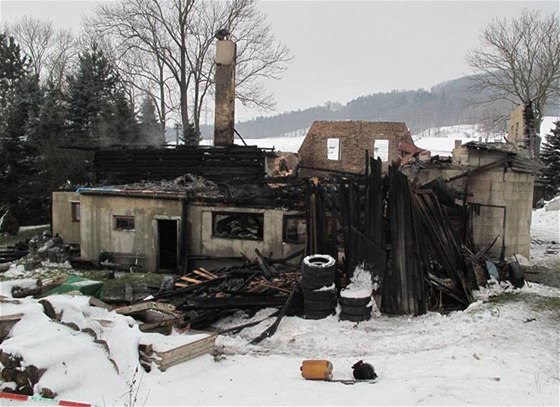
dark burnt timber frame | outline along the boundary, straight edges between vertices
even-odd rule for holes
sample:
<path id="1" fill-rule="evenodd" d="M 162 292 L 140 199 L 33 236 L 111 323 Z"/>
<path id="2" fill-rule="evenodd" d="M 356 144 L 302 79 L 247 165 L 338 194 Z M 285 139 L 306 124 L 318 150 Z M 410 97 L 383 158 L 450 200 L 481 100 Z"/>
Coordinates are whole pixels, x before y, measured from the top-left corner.
<path id="1" fill-rule="evenodd" d="M 249 182 L 253 180 L 263 179 L 265 175 L 265 158 L 267 154 L 264 150 L 254 146 L 239 146 L 234 145 L 226 147 L 189 147 L 179 146 L 175 148 L 111 149 L 103 149 L 95 150 L 94 164 L 96 184 L 124 184 L 143 181 L 151 181 L 170 180 L 181 176 L 187 173 L 199 175 L 216 182 L 223 181 L 240 180 Z"/>

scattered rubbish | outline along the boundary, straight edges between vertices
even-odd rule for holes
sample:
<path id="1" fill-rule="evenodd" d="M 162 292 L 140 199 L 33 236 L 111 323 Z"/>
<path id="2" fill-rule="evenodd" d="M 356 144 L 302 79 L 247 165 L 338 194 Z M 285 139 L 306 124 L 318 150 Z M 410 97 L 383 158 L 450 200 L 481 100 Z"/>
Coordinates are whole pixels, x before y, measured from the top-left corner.
<path id="1" fill-rule="evenodd" d="M 321 380 L 328 381 L 332 380 L 332 376 L 333 366 L 331 362 L 327 360 L 304 360 L 300 368 L 301 373 L 304 378 L 308 380 Z"/>
<path id="2" fill-rule="evenodd" d="M 353 375 L 356 380 L 372 380 L 377 378 L 377 375 L 375 371 L 373 366 L 369 363 L 364 363 L 361 359 L 352 366 L 353 371 Z"/>
<path id="3" fill-rule="evenodd" d="M 372 365 L 361 360 L 357 362 L 352 366 L 354 379 L 333 379 L 333 364 L 327 360 L 304 360 L 300 368 L 301 373 L 303 378 L 307 380 L 313 380 L 330 382 L 335 383 L 340 383 L 350 385 L 358 383 L 374 383 L 377 381 L 378 377 Z"/>

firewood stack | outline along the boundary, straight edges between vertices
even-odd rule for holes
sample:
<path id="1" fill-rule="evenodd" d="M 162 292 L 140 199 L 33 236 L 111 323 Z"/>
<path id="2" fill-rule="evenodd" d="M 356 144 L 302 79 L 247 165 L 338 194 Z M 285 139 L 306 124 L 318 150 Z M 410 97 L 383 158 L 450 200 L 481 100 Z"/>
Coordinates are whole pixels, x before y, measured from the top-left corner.
<path id="1" fill-rule="evenodd" d="M 5 384 L 1 391 L 8 393 L 12 393 L 30 396 L 34 394 L 33 388 L 39 381 L 42 376 L 46 371 L 46 369 L 40 369 L 33 365 L 24 365 L 22 356 L 14 355 L 0 350 L 0 363 L 2 367 L 1 374 L 2 380 Z M 41 396 L 47 398 L 53 398 L 57 395 L 46 387 L 41 390 Z"/>

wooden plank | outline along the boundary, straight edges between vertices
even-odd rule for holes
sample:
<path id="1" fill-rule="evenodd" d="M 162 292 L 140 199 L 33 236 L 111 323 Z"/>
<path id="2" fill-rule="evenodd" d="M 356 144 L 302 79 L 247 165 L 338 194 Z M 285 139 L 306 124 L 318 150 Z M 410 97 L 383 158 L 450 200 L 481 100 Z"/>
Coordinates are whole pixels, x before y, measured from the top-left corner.
<path id="1" fill-rule="evenodd" d="M 181 359 L 168 363 L 160 365 L 158 365 L 158 369 L 163 372 L 167 370 L 168 368 L 173 366 L 187 361 L 203 355 L 206 354 L 210 353 L 209 350 L 201 350 L 200 352 L 193 354 L 192 354 L 188 356 L 183 359 Z"/>
<path id="2" fill-rule="evenodd" d="M 156 310 L 165 313 L 175 313 L 176 309 L 175 305 L 167 303 L 149 301 L 147 302 L 142 302 L 126 306 L 115 308 L 113 309 L 116 313 L 125 315 L 141 311 L 148 310 Z"/>
<path id="3" fill-rule="evenodd" d="M 214 279 L 219 277 L 202 267 L 200 267 L 196 270 L 194 270 L 194 273 L 201 273 L 209 277 L 209 279 Z"/>
<path id="4" fill-rule="evenodd" d="M 155 358 L 151 360 L 159 366 L 163 366 L 170 365 L 179 361 L 183 361 L 188 360 L 198 355 L 205 353 L 209 353 L 213 351 L 214 347 L 214 343 L 206 343 L 189 349 L 188 352 L 184 352 L 176 354 L 172 356 L 164 358 Z"/>
<path id="5" fill-rule="evenodd" d="M 208 337 L 197 340 L 175 348 L 167 351 L 162 352 L 154 351 L 155 354 L 162 358 L 174 357 L 179 354 L 187 352 L 191 349 L 197 348 L 206 344 L 214 344 L 216 339 L 217 335 L 211 333 Z"/>
<path id="6" fill-rule="evenodd" d="M 182 276 L 178 278 L 180 279 L 180 280 L 194 284 L 199 284 L 203 283 L 203 281 L 193 278 L 185 276 Z"/>
<path id="7" fill-rule="evenodd" d="M 145 332 L 149 332 L 161 327 L 167 327 L 174 324 L 182 321 L 182 317 L 174 317 L 176 318 L 171 318 L 152 323 L 143 323 L 139 325 L 139 327 L 140 331 Z"/>
<path id="8" fill-rule="evenodd" d="M 184 304 L 180 306 L 180 310 L 193 310 L 216 309 L 233 309 L 238 308 L 242 309 L 251 308 L 283 306 L 286 300 L 286 296 L 252 296 L 250 297 L 244 297 L 196 298 L 188 299 Z"/>

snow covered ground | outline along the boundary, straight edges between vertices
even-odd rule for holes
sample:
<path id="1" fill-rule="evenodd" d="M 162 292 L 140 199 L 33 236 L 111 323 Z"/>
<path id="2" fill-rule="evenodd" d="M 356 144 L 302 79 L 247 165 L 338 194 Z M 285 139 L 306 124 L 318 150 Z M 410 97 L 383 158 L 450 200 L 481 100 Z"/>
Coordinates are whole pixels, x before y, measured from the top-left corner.
<path id="1" fill-rule="evenodd" d="M 532 238 L 531 247 L 531 264 L 550 267 L 560 272 L 560 197 L 556 197 L 555 199 L 547 203 L 543 208 L 533 211 L 531 227 L 531 234 Z"/>
<path id="2" fill-rule="evenodd" d="M 0 283 L 2 316 L 23 312 L 23 317 L 0 346 L 3 351 L 22 355 L 25 363 L 48 369 L 35 389 L 38 393 L 44 386 L 57 393 L 57 399 L 92 403 L 105 406 L 118 405 L 392 405 L 559 405 L 560 372 L 560 290 L 531 282 L 519 290 L 494 282 L 477 293 L 477 301 L 465 310 L 444 315 L 432 312 L 420 317 L 392 317 L 375 312 L 371 320 L 357 324 L 339 320 L 336 315 L 317 321 L 288 317 L 283 319 L 276 334 L 257 345 L 248 344 L 273 322 L 269 319 L 239 333 L 218 336 L 216 356 L 205 355 L 160 372 L 156 367 L 148 374 L 138 367 L 138 343 L 147 339 L 133 319 L 90 306 L 87 297 L 63 295 L 47 297 L 57 312 L 62 312 L 62 322 L 74 322 L 80 329 L 89 328 L 108 344 L 108 349 L 93 341 L 91 336 L 55 322 L 46 317 L 40 304 L 33 298 L 14 300 L 9 299 L 12 285 L 34 285 L 33 278 Z M 300 366 L 304 359 L 326 359 L 332 362 L 334 379 L 352 379 L 351 366 L 360 359 L 373 364 L 379 376 L 377 383 L 349 384 L 307 381 L 300 376 Z M 542 209 L 534 212 L 532 233 L 534 242 L 551 242 L 558 237 L 558 211 Z M 227 328 L 265 317 L 274 310 L 261 310 L 250 319 L 242 312 L 219 322 L 215 328 Z M 550 264 L 556 259 L 548 254 L 537 252 L 530 260 Z M 14 278 L 26 278 L 26 273 L 20 265 L 6 272 Z M 2 405 L 19 403 L 3 400 Z"/>

